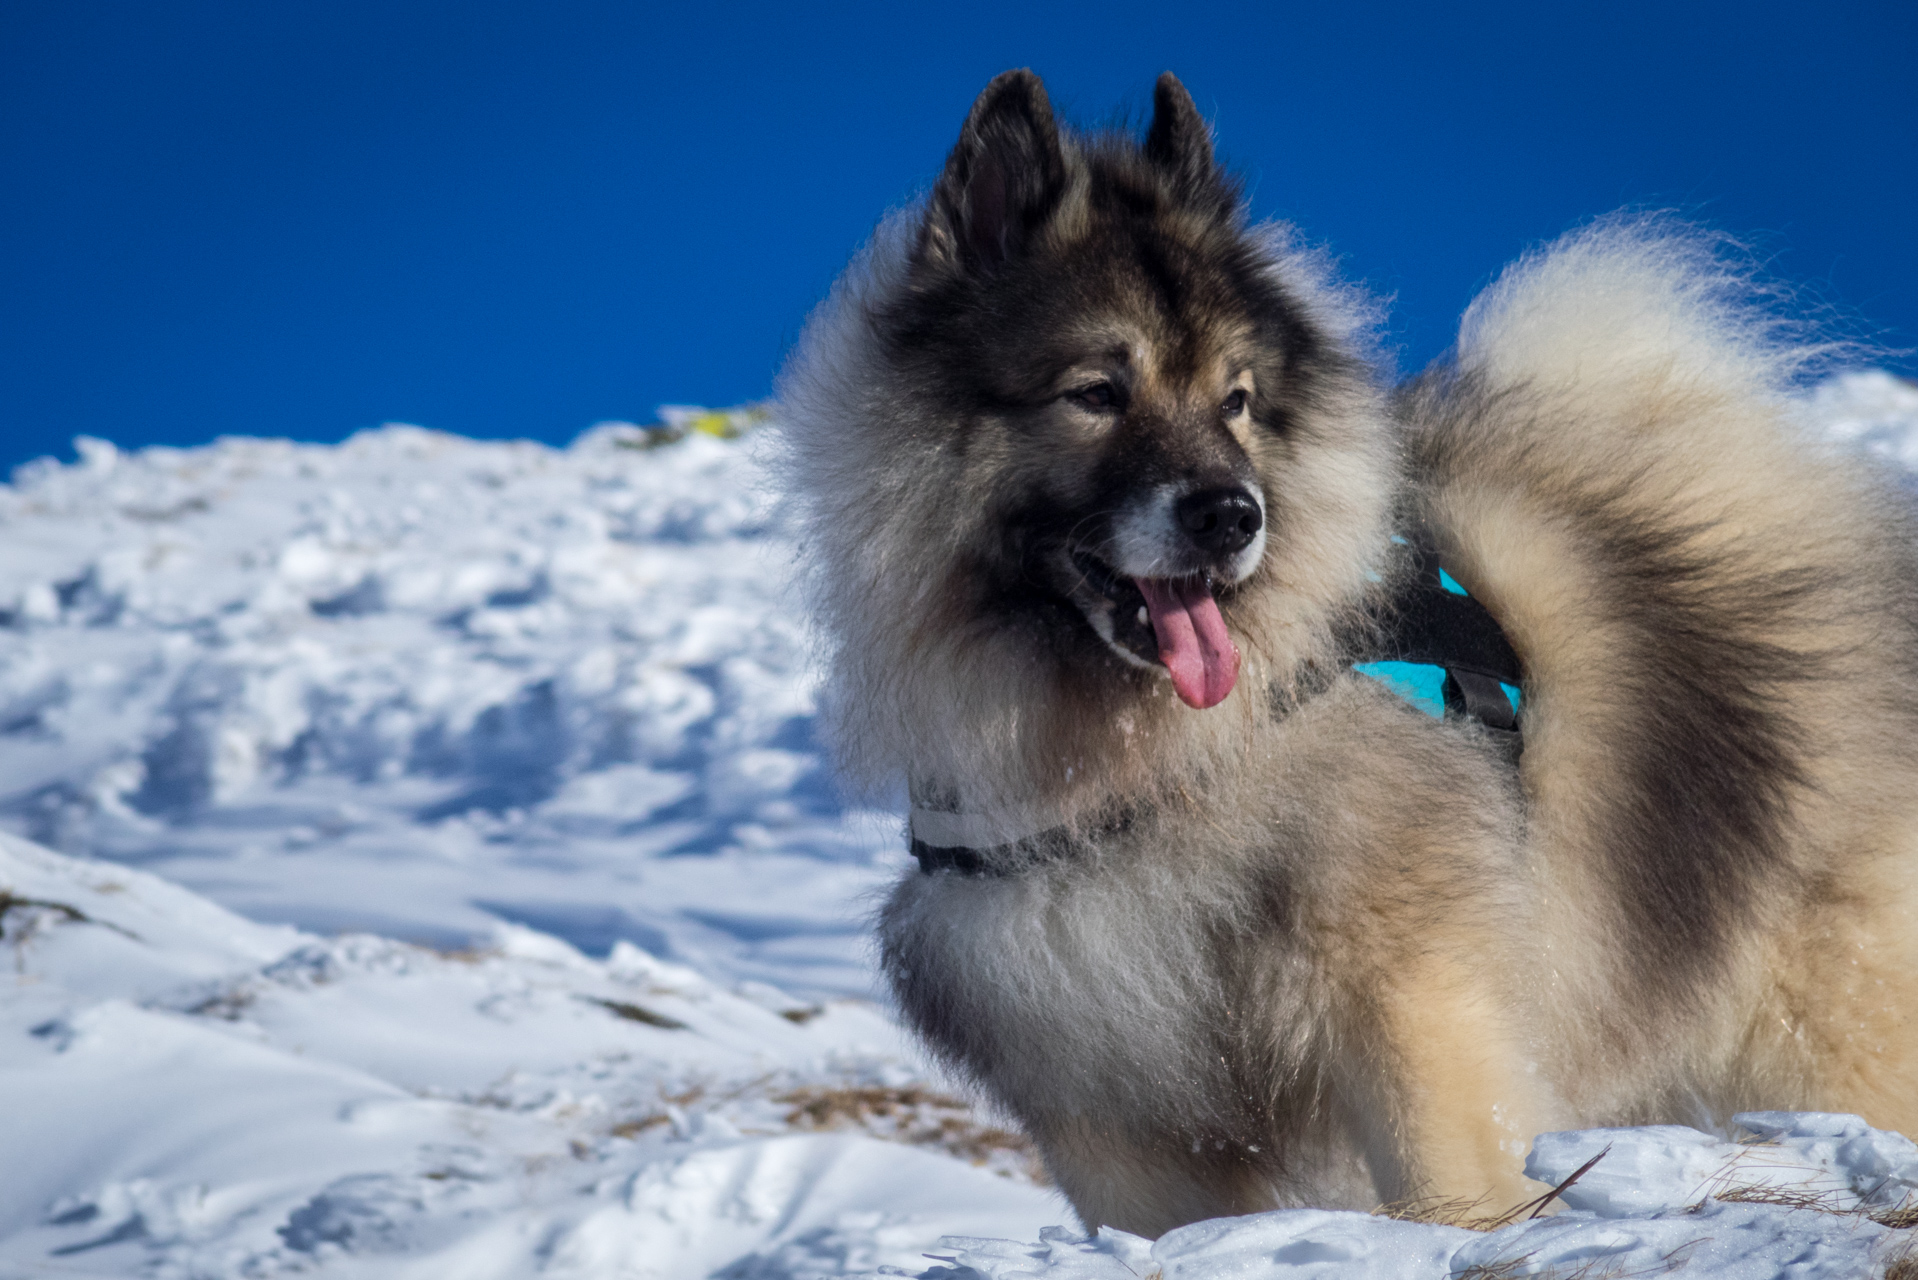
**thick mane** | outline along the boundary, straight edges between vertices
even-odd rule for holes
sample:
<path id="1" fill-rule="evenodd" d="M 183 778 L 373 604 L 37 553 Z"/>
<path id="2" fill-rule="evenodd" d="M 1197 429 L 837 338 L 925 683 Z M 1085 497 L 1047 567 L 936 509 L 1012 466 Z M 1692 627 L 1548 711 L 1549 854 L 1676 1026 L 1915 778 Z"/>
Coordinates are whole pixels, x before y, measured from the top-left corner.
<path id="1" fill-rule="evenodd" d="M 933 330 L 960 308 L 984 306 L 968 280 L 930 272 L 924 253 L 934 201 L 889 216 L 810 321 L 777 389 L 786 443 L 784 470 L 807 539 L 812 609 L 831 656 L 826 715 L 850 782 L 883 791 L 902 772 L 971 779 L 969 804 L 1030 804 L 1036 793 L 1065 816 L 1098 809 L 1112 795 L 1146 796 L 1188 780 L 1164 773 L 1167 758 L 1202 771 L 1236 756 L 1309 664 L 1329 662 L 1335 634 L 1362 609 L 1368 570 L 1383 554 L 1397 466 L 1392 428 L 1370 360 L 1378 309 L 1361 291 L 1336 281 L 1329 261 L 1282 224 L 1246 227 L 1235 182 L 1166 171 L 1129 137 L 1062 133 L 1063 194 L 1051 218 L 1035 232 L 1034 256 L 1070 251 L 1076 239 L 1136 224 L 1250 276 L 1286 307 L 1297 355 L 1288 380 L 1296 420 L 1298 485 L 1273 497 L 1278 522 L 1296 538 L 1245 591 L 1234 618 L 1245 670 L 1238 694 L 1202 716 L 1180 707 L 1162 678 L 1102 662 L 1092 671 L 1061 662 L 1051 627 L 1084 628 L 1063 606 L 1046 626 L 1043 603 L 1011 622 L 979 605 L 980 559 L 1004 534 L 995 523 L 1017 482 L 1000 442 L 1004 432 L 990 397 L 950 383 L 969 367 L 965 352 L 943 351 L 932 361 L 901 350 L 899 335 L 920 312 Z"/>

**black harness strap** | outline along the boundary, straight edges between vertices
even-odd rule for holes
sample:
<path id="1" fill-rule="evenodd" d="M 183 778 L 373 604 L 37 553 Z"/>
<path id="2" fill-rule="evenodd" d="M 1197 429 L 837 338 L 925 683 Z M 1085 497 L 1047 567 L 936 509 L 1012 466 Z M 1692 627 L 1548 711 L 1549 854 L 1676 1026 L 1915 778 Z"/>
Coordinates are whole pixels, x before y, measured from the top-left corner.
<path id="1" fill-rule="evenodd" d="M 911 840 L 911 853 L 918 861 L 922 872 L 926 874 L 949 869 L 963 875 L 979 875 L 987 870 L 989 856 L 1002 852 L 1002 848 L 983 850 L 964 847 L 936 847 L 916 838 Z"/>
<path id="2" fill-rule="evenodd" d="M 1477 599 L 1445 588 L 1436 552 L 1427 539 L 1419 538 L 1406 543 L 1413 569 L 1387 607 L 1378 651 L 1364 661 L 1396 661 L 1437 666 L 1446 672 L 1443 694 L 1448 710 L 1473 718 L 1494 731 L 1513 735 L 1517 747 L 1518 718 L 1501 685 L 1522 685 L 1522 665 L 1495 618 Z"/>
<path id="3" fill-rule="evenodd" d="M 1052 827 L 1018 839 L 986 847 L 934 845 L 919 837 L 916 832 L 910 835 L 910 851 L 926 874 L 948 869 L 962 875 L 1005 875 L 1021 867 L 1071 857 L 1075 848 L 1085 849 L 1085 839 L 1109 836 L 1128 830 L 1146 811 L 1135 805 L 1076 835 L 1066 825 Z M 915 827 L 920 812 L 915 808 Z"/>

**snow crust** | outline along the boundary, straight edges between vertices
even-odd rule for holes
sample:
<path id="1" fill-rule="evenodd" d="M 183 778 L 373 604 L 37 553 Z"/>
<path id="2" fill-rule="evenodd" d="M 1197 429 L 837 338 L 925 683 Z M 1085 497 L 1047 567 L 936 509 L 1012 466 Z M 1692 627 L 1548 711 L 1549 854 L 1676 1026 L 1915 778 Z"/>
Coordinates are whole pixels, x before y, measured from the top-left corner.
<path id="1" fill-rule="evenodd" d="M 1827 1276 L 1871 1274 L 1910 1243 L 1890 1215 L 1918 1194 L 1918 1151 L 1849 1117 L 1754 1114 L 1732 1135 L 1668 1128 L 1542 1136 L 1532 1154 L 1534 1176 L 1553 1182 L 1610 1148 L 1565 1194 L 1563 1212 L 1491 1232 L 1305 1209 L 1192 1225 L 1152 1243 L 1111 1231 L 1081 1236 L 1022 1145 L 932 1073 L 877 1005 L 863 937 L 871 896 L 905 865 L 899 814 L 848 810 L 833 793 L 813 731 L 813 669 L 790 581 L 798 552 L 767 493 L 748 415 L 674 413 L 672 439 L 609 423 L 562 450 L 387 426 L 332 447 L 253 439 L 129 454 L 83 439 L 78 464 L 30 463 L 0 494 L 0 828 L 0 1084 L 8 1118 L 0 1178 L 0 1276 L 801 1277 L 887 1274 L 940 1278 L 1590 1275 Z M 1918 387 L 1863 373 L 1818 388 L 1804 409 L 1845 445 L 1918 467 Z"/>

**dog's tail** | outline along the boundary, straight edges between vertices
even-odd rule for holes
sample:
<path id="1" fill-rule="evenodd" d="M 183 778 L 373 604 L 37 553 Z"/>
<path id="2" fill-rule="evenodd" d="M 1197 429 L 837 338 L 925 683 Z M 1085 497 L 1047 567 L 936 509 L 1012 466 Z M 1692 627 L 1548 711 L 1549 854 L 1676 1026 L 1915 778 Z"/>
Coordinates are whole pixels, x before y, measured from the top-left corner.
<path id="1" fill-rule="evenodd" d="M 1404 391 L 1420 504 L 1453 572 L 1501 621 L 1525 668 L 1522 772 L 1534 845 L 1571 911 L 1612 912 L 1592 925 L 1634 958 L 1633 988 L 1689 996 L 1704 991 L 1785 879 L 1804 884 L 1836 827 L 1870 821 L 1884 770 L 1918 727 L 1918 654 L 1911 525 L 1890 484 L 1804 427 L 1793 390 L 1834 354 L 1780 316 L 1787 297 L 1759 285 L 1728 242 L 1662 218 L 1619 218 L 1590 226 L 1514 264 L 1468 310 L 1455 353 Z"/>

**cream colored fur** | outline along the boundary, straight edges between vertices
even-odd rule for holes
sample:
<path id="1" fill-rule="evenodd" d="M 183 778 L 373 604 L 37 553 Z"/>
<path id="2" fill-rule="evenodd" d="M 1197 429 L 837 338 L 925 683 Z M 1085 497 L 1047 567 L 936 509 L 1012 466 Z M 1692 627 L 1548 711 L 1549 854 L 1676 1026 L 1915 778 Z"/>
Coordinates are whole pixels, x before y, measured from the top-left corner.
<path id="1" fill-rule="evenodd" d="M 1866 463 L 1807 434 L 1789 395 L 1794 377 L 1824 354 L 1816 344 L 1792 343 L 1710 238 L 1665 224 L 1614 218 L 1515 265 L 1466 313 L 1457 365 L 1483 382 L 1471 419 L 1442 421 L 1451 458 L 1421 495 L 1431 522 L 1447 536 L 1452 570 L 1500 619 L 1528 669 L 1523 785 L 1538 880 L 1536 926 L 1549 941 L 1553 1070 L 1582 1116 L 1668 1119 L 1690 1106 L 1719 1121 L 1744 1105 L 1861 1111 L 1883 1126 L 1918 1132 L 1918 949 L 1914 709 L 1910 514 Z M 1680 540 L 1711 572 L 1694 585 L 1702 617 L 1713 617 L 1713 592 L 1736 596 L 1755 580 L 1798 572 L 1820 589 L 1751 617 L 1728 608 L 1715 624 L 1818 662 L 1819 677 L 1765 688 L 1793 720 L 1806 778 L 1791 788 L 1784 865 L 1768 875 L 1713 999 L 1678 1019 L 1604 1018 L 1644 998 L 1616 947 L 1605 851 L 1593 846 L 1595 795 L 1618 780 L 1612 758 L 1625 723 L 1660 710 L 1619 698 L 1615 676 L 1647 639 L 1622 635 L 1598 589 L 1609 569 L 1572 512 L 1622 485 L 1626 511 Z"/>
<path id="2" fill-rule="evenodd" d="M 1008 468 L 1078 468 L 1079 456 L 1039 454 L 1010 431 L 988 433 L 989 447 L 961 453 L 946 446 L 944 422 L 923 420 L 893 391 L 873 313 L 905 283 L 914 216 L 890 219 L 809 325 L 779 389 L 788 436 L 787 465 L 808 531 L 813 608 L 830 640 L 832 713 L 845 777 L 853 787 L 882 789 L 906 771 L 916 778 L 963 779 L 968 808 L 1025 812 L 1038 803 L 1070 821 L 1104 807 L 1115 794 L 1139 799 L 1175 791 L 1194 777 L 1232 765 L 1265 730 L 1267 712 L 1256 692 L 1230 700 L 1207 716 L 1191 716 L 1161 681 L 1141 700 L 1129 688 L 1064 691 L 1024 635 L 1006 634 L 974 618 L 955 551 L 994 536 L 990 501 Z M 1303 662 L 1328 651 L 1331 624 L 1358 604 L 1355 588 L 1385 553 L 1397 462 L 1382 388 L 1363 376 L 1338 385 L 1315 426 L 1327 442 L 1299 456 L 1285 518 L 1297 532 L 1292 555 L 1268 558 L 1259 571 L 1270 586 L 1237 634 L 1248 690 L 1294 681 Z M 1260 231 L 1270 271 L 1286 277 L 1340 346 L 1365 351 L 1374 314 L 1362 296 L 1333 282 L 1325 260 L 1301 248 L 1285 228 Z"/>

